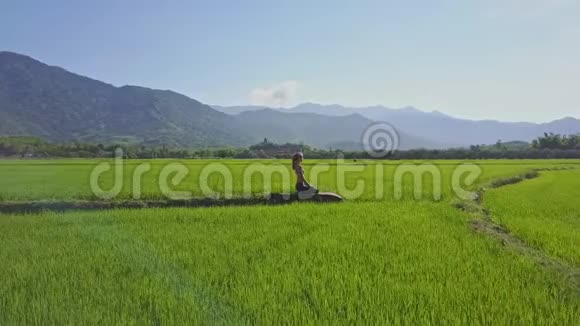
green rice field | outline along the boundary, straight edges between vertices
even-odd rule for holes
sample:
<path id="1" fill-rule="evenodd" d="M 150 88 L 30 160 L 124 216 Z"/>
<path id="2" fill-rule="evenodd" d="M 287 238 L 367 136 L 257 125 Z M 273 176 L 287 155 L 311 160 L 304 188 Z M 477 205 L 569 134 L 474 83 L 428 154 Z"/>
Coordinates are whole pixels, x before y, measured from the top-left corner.
<path id="1" fill-rule="evenodd" d="M 566 171 L 543 172 L 541 178 L 530 180 L 524 183 L 495 189 L 487 194 L 485 199 L 497 223 L 504 225 L 531 245 L 553 255 L 576 265 L 580 267 L 580 171 L 576 170 Z"/>
<path id="2" fill-rule="evenodd" d="M 463 161 L 410 162 L 381 161 L 306 161 L 306 175 L 317 169 L 325 169 L 314 183 L 322 190 L 338 192 L 345 187 L 349 191 L 363 183 L 358 195 L 341 203 L 328 204 L 296 202 L 282 206 L 270 205 L 186 208 L 47 211 L 36 214 L 24 213 L 0 214 L 0 325 L 57 324 L 356 324 L 437 324 L 528 325 L 533 324 L 578 325 L 580 310 L 580 291 L 574 277 L 565 277 L 472 227 L 474 215 L 456 208 L 458 202 L 468 202 L 489 210 L 492 221 L 547 257 L 562 262 L 573 274 L 580 266 L 580 160 L 496 160 L 468 162 L 482 171 L 476 180 L 459 179 L 465 189 L 475 191 L 494 181 L 542 168 L 537 178 L 488 190 L 478 199 L 459 198 L 453 187 L 453 176 Z M 0 160 L 0 197 L 3 202 L 102 200 L 90 190 L 90 170 L 103 161 L 83 160 L 23 161 Z M 266 183 L 258 172 L 247 185 L 243 177 L 251 164 L 262 172 L 288 170 L 286 161 L 202 160 L 176 161 L 125 161 L 119 195 L 109 200 L 134 200 L 134 171 L 144 162 L 152 166 L 142 177 L 139 200 L 162 199 L 165 195 L 159 184 L 161 172 L 170 162 L 184 165 L 189 173 L 171 189 L 190 192 L 194 198 L 206 195 L 198 179 L 208 164 L 222 164 L 232 175 L 232 197 L 243 197 L 247 187 L 254 196 L 269 192 L 292 192 L 292 180 L 276 174 Z M 397 197 L 396 174 L 402 163 L 435 166 L 441 177 L 440 197 L 435 196 L 433 176 L 424 176 L 420 199 L 414 196 L 417 187 L 411 174 L 402 178 L 401 197 Z M 216 193 L 224 197 L 227 180 L 214 174 L 205 182 Z M 98 182 L 106 189 L 113 185 L 114 171 L 108 171 Z M 358 169 L 340 177 L 345 167 Z"/>
<path id="3" fill-rule="evenodd" d="M 256 160 L 127 160 L 123 162 L 121 173 L 116 174 L 113 160 L 78 160 L 0 160 L 0 200 L 9 201 L 52 200 L 98 200 L 90 186 L 91 173 L 100 163 L 110 164 L 111 169 L 103 173 L 97 181 L 100 187 L 105 190 L 112 189 L 116 175 L 121 177 L 121 189 L 115 200 L 133 199 L 135 193 L 133 189 L 134 185 L 139 185 L 139 199 L 160 199 L 164 197 L 160 189 L 160 180 L 166 180 L 172 190 L 190 192 L 193 197 L 200 197 L 204 195 L 200 185 L 200 179 L 213 191 L 224 197 L 226 181 L 221 173 L 211 173 L 205 178 L 200 178 L 202 171 L 213 171 L 226 169 L 231 176 L 233 197 L 241 197 L 246 186 L 254 195 L 262 195 L 267 187 L 269 192 L 285 193 L 293 191 L 294 178 L 288 161 L 278 160 L 262 161 Z M 405 164 L 418 166 L 425 165 L 433 166 L 440 172 L 441 186 L 441 199 L 453 200 L 451 182 L 453 173 L 458 166 L 465 163 L 474 164 L 481 170 L 481 174 L 473 185 L 466 185 L 466 188 L 472 188 L 496 178 L 506 177 L 524 172 L 535 168 L 573 166 L 580 166 L 580 160 L 490 160 L 475 162 L 447 161 L 339 161 L 331 160 L 311 161 L 307 160 L 304 165 L 307 177 L 313 175 L 308 179 L 321 190 L 337 192 L 344 196 L 348 196 L 350 191 L 356 190 L 357 181 L 364 184 L 358 196 L 352 196 L 358 201 L 393 201 L 396 169 Z M 184 167 L 187 175 L 175 185 L 171 184 L 172 175 L 162 179 L 162 171 L 171 164 L 177 164 Z M 414 199 L 414 190 L 413 177 L 407 173 L 401 182 L 403 199 Z M 428 174 L 424 178 L 423 199 L 433 199 L 433 179 Z M 135 171 L 145 164 L 151 169 L 135 179 Z M 244 174 L 249 176 L 250 182 L 245 182 Z M 345 191 L 340 189 L 340 182 L 344 185 Z M 280 171 L 285 171 L 286 181 Z M 376 196 L 377 190 L 382 196 Z"/>

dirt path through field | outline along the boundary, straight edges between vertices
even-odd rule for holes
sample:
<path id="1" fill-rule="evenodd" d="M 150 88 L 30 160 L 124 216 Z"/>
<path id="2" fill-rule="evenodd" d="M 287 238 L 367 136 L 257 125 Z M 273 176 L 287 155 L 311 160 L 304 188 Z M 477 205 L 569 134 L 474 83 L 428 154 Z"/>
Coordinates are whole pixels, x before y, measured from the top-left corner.
<path id="1" fill-rule="evenodd" d="M 483 206 L 483 199 L 486 191 L 489 189 L 497 188 L 518 183 L 530 179 L 540 177 L 539 170 L 534 170 L 527 173 L 509 178 L 503 179 L 496 179 L 486 186 L 481 188 L 474 199 L 456 203 L 455 207 L 463 210 L 473 216 L 470 225 L 474 231 L 485 235 L 491 237 L 500 242 L 507 248 L 532 259 L 542 267 L 555 273 L 563 279 L 571 290 L 580 295 L 580 268 L 569 264 L 559 259 L 547 255 L 544 251 L 534 248 L 508 230 L 503 226 L 494 222 L 490 211 Z"/>

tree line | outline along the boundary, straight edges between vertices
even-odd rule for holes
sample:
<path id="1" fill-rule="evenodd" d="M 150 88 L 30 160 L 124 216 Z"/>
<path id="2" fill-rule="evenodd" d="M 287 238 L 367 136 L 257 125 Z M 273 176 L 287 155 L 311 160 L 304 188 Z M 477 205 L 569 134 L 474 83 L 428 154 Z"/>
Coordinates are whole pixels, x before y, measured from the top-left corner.
<path id="1" fill-rule="evenodd" d="M 551 133 L 544 133 L 544 136 L 539 138 L 532 141 L 532 147 L 538 149 L 548 149 L 571 150 L 580 150 L 580 135 L 562 135 Z"/>
<path id="2" fill-rule="evenodd" d="M 47 158 L 51 157 L 74 158 L 105 158 L 114 157 L 116 148 L 122 148 L 124 157 L 130 159 L 176 158 L 183 159 L 219 158 L 250 159 L 288 158 L 294 153 L 300 151 L 307 157 L 311 159 L 329 159 L 341 156 L 347 159 L 375 159 L 375 155 L 362 151 L 350 151 L 321 149 L 302 144 L 277 144 L 270 142 L 266 139 L 261 143 L 245 148 L 226 147 L 190 149 L 133 145 L 77 143 L 59 143 L 49 142 L 37 137 L 0 137 L 0 157 L 33 158 Z M 504 143 L 500 141 L 492 145 L 473 145 L 468 148 L 458 148 L 431 150 L 427 149 L 419 149 L 395 151 L 381 158 L 394 160 L 417 159 L 528 159 L 563 158 L 580 158 L 580 135 L 563 135 L 547 133 L 529 143 L 523 142 L 510 142 Z"/>

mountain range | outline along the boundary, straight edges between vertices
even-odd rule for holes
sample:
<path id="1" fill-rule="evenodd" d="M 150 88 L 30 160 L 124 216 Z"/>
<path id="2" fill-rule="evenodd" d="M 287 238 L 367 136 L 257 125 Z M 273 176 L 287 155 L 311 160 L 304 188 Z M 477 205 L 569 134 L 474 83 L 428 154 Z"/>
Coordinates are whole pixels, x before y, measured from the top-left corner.
<path id="1" fill-rule="evenodd" d="M 383 106 L 359 107 L 347 107 L 339 105 L 323 105 L 312 103 L 304 103 L 288 109 L 282 108 L 272 109 L 280 112 L 293 113 L 314 113 L 333 117 L 357 114 L 373 121 L 385 121 L 393 125 L 396 129 L 413 135 L 419 139 L 431 139 L 446 147 L 458 147 L 476 144 L 493 144 L 499 140 L 506 141 L 524 141 L 528 142 L 547 132 L 562 134 L 576 134 L 580 132 L 580 120 L 570 117 L 565 118 L 546 123 L 514 122 L 503 122 L 491 120 L 471 120 L 455 118 L 438 111 L 426 112 L 413 107 L 407 107 L 396 109 Z M 232 115 L 266 109 L 259 106 L 234 106 L 230 107 L 218 106 L 212 106 L 216 109 Z"/>
<path id="2" fill-rule="evenodd" d="M 580 133 L 580 120 L 568 118 L 545 124 L 521 123 L 506 123 L 494 121 L 476 121 L 457 119 L 438 112 L 424 112 L 414 108 L 392 109 L 385 107 L 350 108 L 337 105 L 326 106 L 310 103 L 302 104 L 290 109 L 259 107 L 231 107 L 209 106 L 179 93 L 136 86 L 119 87 L 70 72 L 62 68 L 48 65 L 27 56 L 11 52 L 0 52 L 0 136 L 38 136 L 51 141 L 124 143 L 178 147 L 247 146 L 261 141 L 265 138 L 277 142 L 300 142 L 322 148 L 360 149 L 363 131 L 375 121 L 387 121 L 398 129 L 401 149 L 420 148 L 437 148 L 494 142 L 498 139 L 529 141 L 545 132 L 566 133 Z"/>

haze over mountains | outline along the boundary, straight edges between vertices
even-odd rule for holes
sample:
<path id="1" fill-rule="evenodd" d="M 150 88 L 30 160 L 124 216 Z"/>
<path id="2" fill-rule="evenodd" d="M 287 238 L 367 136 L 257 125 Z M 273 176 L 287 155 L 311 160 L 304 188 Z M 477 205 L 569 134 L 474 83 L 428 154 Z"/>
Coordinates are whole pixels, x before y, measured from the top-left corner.
<path id="1" fill-rule="evenodd" d="M 546 132 L 552 132 L 562 134 L 576 134 L 580 132 L 580 120 L 569 117 L 546 123 L 539 124 L 526 122 L 503 122 L 491 120 L 471 120 L 455 118 L 437 111 L 425 112 L 413 107 L 408 107 L 397 109 L 380 106 L 363 107 L 357 108 L 338 105 L 323 105 L 312 103 L 304 103 L 288 109 L 273 109 L 281 112 L 304 113 L 315 113 L 333 117 L 357 114 L 374 121 L 387 121 L 398 129 L 411 133 L 418 138 L 435 140 L 440 144 L 447 146 L 467 146 L 475 144 L 494 144 L 497 140 L 508 141 L 531 141 Z M 212 106 L 223 112 L 234 115 L 244 112 L 266 109 L 259 106 L 236 106 L 230 107 Z"/>
<path id="2" fill-rule="evenodd" d="M 24 55 L 10 52 L 0 52 L 0 135 L 38 136 L 55 141 L 68 141 L 164 145 L 173 147 L 246 146 L 259 142 L 266 138 L 276 142 L 301 142 L 317 147 L 355 149 L 361 148 L 360 139 L 364 129 L 375 121 L 387 121 L 398 129 L 402 149 L 417 148 L 438 148 L 495 142 L 499 139 L 528 141 L 546 132 L 569 134 L 580 132 L 580 120 L 568 118 L 544 124 L 524 123 L 505 123 L 494 121 L 474 121 L 453 118 L 438 112 L 424 112 L 414 108 L 392 109 L 385 107 L 348 108 L 337 105 L 326 106 L 308 103 L 289 109 L 276 109 L 260 107 L 211 107 L 188 97 L 168 90 L 158 90 L 135 86 L 118 87 L 69 72 L 61 68 L 47 65 Z"/>

